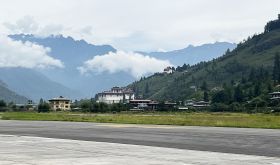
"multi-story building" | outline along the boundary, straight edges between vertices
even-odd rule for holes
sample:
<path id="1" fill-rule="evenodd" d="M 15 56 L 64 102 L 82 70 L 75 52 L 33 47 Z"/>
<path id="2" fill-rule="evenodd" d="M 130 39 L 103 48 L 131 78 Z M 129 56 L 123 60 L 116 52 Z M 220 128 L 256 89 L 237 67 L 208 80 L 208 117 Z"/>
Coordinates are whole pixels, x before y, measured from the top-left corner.
<path id="1" fill-rule="evenodd" d="M 61 95 L 60 97 L 54 98 L 49 100 L 50 106 L 53 111 L 61 110 L 63 111 L 67 111 L 71 109 L 70 104 L 71 106 L 71 100 L 63 97 Z"/>
<path id="2" fill-rule="evenodd" d="M 110 91 L 106 91 L 97 94 L 97 101 L 109 104 L 118 103 L 129 103 L 129 100 L 133 100 L 135 96 L 133 91 L 130 89 L 118 87 L 113 87 Z"/>

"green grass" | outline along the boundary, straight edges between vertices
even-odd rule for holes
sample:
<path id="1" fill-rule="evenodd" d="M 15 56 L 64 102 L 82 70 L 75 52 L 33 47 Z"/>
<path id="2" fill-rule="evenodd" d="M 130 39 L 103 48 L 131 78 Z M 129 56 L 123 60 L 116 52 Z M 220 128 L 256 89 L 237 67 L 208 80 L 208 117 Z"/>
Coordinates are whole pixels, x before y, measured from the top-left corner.
<path id="1" fill-rule="evenodd" d="M 85 122 L 110 123 L 140 124 L 172 125 L 191 126 L 204 126 L 227 127 L 235 127 L 258 128 L 267 128 L 280 129 L 280 116 L 271 114 L 255 114 L 233 113 L 168 113 L 128 114 L 88 114 L 66 113 L 43 113 L 21 112 L 8 112 L 1 114 L 3 120 L 31 120 L 54 121 L 62 121 Z"/>

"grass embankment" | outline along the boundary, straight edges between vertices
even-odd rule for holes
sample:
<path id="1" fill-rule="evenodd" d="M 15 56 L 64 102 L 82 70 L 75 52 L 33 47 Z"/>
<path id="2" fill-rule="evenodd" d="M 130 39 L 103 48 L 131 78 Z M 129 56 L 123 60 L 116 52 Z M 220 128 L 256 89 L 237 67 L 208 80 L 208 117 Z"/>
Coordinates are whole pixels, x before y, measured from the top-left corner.
<path id="1" fill-rule="evenodd" d="M 228 127 L 236 127 L 259 128 L 274 128 L 272 129 L 280 128 L 280 116 L 271 114 L 255 114 L 233 113 L 166 113 L 144 114 L 86 114 L 64 113 L 43 113 L 21 112 L 8 112 L 1 114 L 3 120 L 31 120 L 54 121 L 65 121 L 86 122 L 109 123 L 141 124 L 173 125 L 192 126 L 205 126 Z"/>

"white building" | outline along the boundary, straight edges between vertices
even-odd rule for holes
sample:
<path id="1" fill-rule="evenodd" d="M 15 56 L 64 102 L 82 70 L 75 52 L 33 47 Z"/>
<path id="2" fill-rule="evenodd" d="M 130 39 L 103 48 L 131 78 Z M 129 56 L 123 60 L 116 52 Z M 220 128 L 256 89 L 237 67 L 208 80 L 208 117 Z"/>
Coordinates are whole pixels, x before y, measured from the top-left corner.
<path id="1" fill-rule="evenodd" d="M 101 102 L 109 104 L 118 103 L 128 103 L 130 99 L 131 100 L 135 100 L 134 99 L 135 96 L 133 91 L 129 89 L 117 87 L 113 87 L 110 91 L 106 91 L 97 94 L 97 102 Z"/>

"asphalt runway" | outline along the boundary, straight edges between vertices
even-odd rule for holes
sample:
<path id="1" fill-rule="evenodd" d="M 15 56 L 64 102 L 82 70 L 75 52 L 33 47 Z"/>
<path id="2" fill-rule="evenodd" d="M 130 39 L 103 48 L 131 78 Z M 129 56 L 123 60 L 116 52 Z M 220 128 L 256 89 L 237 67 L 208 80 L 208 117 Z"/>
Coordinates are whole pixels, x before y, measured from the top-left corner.
<path id="1" fill-rule="evenodd" d="M 182 149 L 188 150 L 207 151 L 225 153 L 239 154 L 274 157 L 280 157 L 280 130 L 266 129 L 233 128 L 215 127 L 199 127 L 177 126 L 162 126 L 148 125 L 116 124 L 102 124 L 82 122 L 68 122 L 46 121 L 24 121 L 0 120 L 0 134 L 37 137 L 42 137 L 62 139 L 80 140 L 84 141 L 101 142 L 138 145 L 160 147 Z"/>

